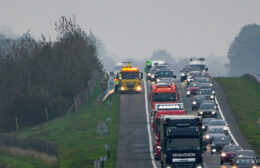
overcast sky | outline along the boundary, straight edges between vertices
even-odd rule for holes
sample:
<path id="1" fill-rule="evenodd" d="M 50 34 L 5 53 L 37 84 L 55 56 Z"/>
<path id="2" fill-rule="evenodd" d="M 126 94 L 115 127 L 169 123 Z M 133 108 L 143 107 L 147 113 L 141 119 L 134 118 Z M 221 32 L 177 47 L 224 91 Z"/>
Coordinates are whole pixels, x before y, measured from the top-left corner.
<path id="1" fill-rule="evenodd" d="M 43 34 L 55 39 L 54 23 L 61 15 L 71 16 L 75 15 L 78 23 L 85 29 L 91 29 L 93 33 L 99 36 L 104 43 L 109 54 L 124 58 L 149 58 L 155 49 L 166 49 L 175 57 L 206 56 L 211 55 L 222 56 L 226 56 L 229 45 L 245 24 L 260 23 L 260 0 L 0 0 L 0 31 L 11 32 L 15 34 L 21 34 L 25 32 L 29 29 L 32 34 L 38 38 Z"/>

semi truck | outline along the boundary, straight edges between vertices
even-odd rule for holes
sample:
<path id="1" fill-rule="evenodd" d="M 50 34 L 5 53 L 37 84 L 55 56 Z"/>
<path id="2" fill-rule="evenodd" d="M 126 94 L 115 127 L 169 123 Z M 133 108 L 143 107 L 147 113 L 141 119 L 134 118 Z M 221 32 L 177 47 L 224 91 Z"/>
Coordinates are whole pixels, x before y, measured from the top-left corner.
<path id="1" fill-rule="evenodd" d="M 161 154 L 161 168 L 179 168 L 183 167 L 188 168 L 188 167 L 195 168 L 202 168 L 202 154 L 204 150 L 203 146 L 202 125 L 202 119 L 200 116 L 188 115 L 169 115 L 161 117 L 160 123 L 160 132 Z"/>
<path id="2" fill-rule="evenodd" d="M 160 158 L 160 152 L 161 148 L 160 143 L 160 120 L 162 116 L 169 115 L 182 115 L 186 114 L 183 103 L 174 103 L 170 104 L 155 104 L 155 110 L 152 111 L 153 120 L 152 125 L 153 130 L 155 135 L 154 148 L 154 156 L 156 160 L 159 160 Z"/>

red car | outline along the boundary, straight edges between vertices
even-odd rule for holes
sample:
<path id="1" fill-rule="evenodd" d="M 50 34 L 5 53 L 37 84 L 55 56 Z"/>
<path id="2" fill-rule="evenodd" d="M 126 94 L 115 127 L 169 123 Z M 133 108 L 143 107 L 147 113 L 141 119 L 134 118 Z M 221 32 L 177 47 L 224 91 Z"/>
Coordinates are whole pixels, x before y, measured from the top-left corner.
<path id="1" fill-rule="evenodd" d="M 222 150 L 220 154 L 220 164 L 223 165 L 225 163 L 233 163 L 234 158 L 236 155 L 236 151 L 241 150 L 241 147 L 237 145 L 229 144 L 231 145 L 225 145 Z"/>
<path id="2" fill-rule="evenodd" d="M 200 84 L 196 82 L 194 82 L 190 83 L 190 84 L 187 88 L 187 92 L 186 93 L 187 97 L 191 96 L 192 95 L 197 95 L 197 93 L 200 88 L 200 86 L 199 88 Z"/>

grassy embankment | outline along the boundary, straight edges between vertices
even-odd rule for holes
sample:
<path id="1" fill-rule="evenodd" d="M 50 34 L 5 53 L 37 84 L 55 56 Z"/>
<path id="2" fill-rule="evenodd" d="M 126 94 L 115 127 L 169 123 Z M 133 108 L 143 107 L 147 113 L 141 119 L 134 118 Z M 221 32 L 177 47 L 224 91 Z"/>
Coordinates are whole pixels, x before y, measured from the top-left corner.
<path id="1" fill-rule="evenodd" d="M 234 77 L 232 78 L 216 78 L 215 80 L 220 84 L 224 91 L 227 97 L 228 101 L 237 120 L 239 124 L 241 129 L 248 140 L 248 141 L 259 154 L 260 152 L 260 130 L 256 125 L 257 120 L 260 116 L 260 85 L 255 79 L 247 77 Z"/>
<path id="2" fill-rule="evenodd" d="M 107 100 L 101 104 L 93 104 L 93 103 L 101 92 L 101 89 L 98 84 L 91 99 L 90 103 L 83 105 L 77 113 L 73 113 L 63 117 L 53 120 L 41 125 L 26 129 L 20 132 L 18 136 L 23 137 L 40 138 L 59 145 L 58 146 L 59 161 L 54 165 L 49 165 L 39 160 L 26 157 L 20 157 L 0 154 L 0 163 L 5 162 L 13 168 L 38 168 L 42 167 L 59 168 L 80 168 L 93 167 L 93 160 L 106 155 L 104 144 L 110 144 L 111 158 L 105 162 L 105 168 L 112 168 L 116 167 L 116 149 L 118 138 L 118 130 L 119 110 L 120 102 L 119 95 L 117 94 L 112 95 L 112 107 L 107 106 Z M 95 132 L 96 131 L 98 124 L 102 120 L 107 124 L 109 131 L 109 136 L 105 137 Z M 112 120 L 110 122 L 106 122 L 106 120 L 109 116 Z"/>

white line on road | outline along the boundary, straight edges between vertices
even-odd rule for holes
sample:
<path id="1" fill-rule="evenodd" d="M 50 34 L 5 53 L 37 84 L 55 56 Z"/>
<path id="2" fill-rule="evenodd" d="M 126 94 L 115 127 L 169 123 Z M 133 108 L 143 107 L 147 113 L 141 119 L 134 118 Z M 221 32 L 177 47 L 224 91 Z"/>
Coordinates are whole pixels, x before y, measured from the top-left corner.
<path id="1" fill-rule="evenodd" d="M 215 98 L 216 102 L 219 106 L 219 111 L 221 116 L 224 121 L 226 121 L 227 124 L 227 122 L 224 116 L 218 101 L 216 97 Z M 229 134 L 237 146 L 238 145 L 239 145 L 237 141 L 230 130 L 228 126 L 228 130 Z M 241 146 L 241 148 L 242 148 L 242 147 Z"/>
<path id="2" fill-rule="evenodd" d="M 147 91 L 146 81 L 144 79 L 144 86 L 145 94 L 144 92 L 145 96 L 144 94 L 145 98 L 145 106 L 146 112 L 147 124 L 147 128 L 149 139 L 150 157 L 151 155 L 152 164 L 153 168 L 157 168 L 157 166 L 154 159 L 153 150 L 152 138 L 151 134 L 150 123 L 148 104 Z"/>

